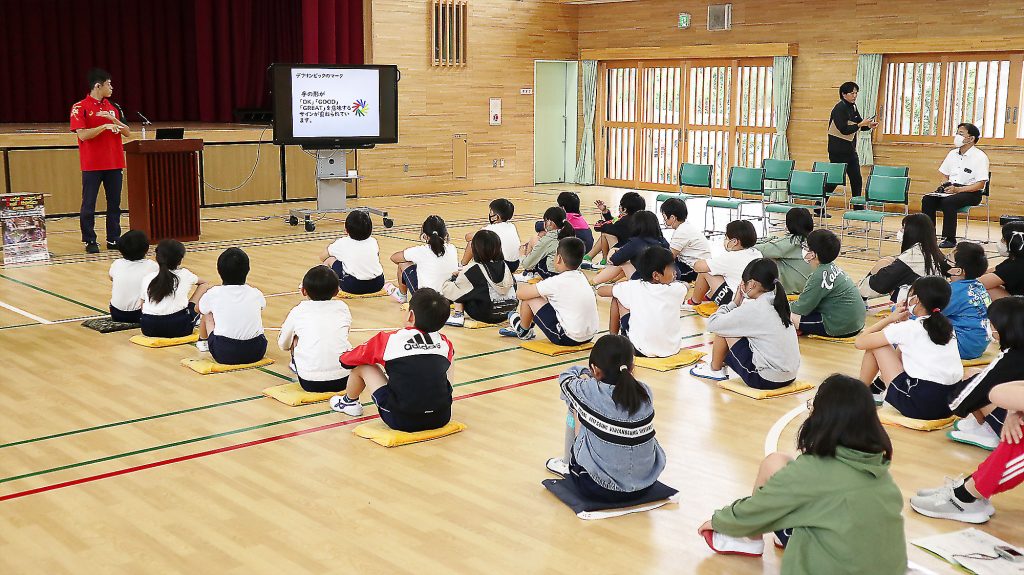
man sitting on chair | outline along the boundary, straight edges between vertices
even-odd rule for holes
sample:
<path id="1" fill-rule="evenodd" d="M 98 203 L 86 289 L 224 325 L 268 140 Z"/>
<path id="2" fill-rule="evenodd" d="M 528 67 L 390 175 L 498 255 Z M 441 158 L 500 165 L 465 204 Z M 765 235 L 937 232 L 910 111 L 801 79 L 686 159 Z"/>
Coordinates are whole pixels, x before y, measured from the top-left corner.
<path id="1" fill-rule="evenodd" d="M 945 248 L 954 248 L 956 243 L 957 212 L 964 207 L 980 205 L 989 175 L 989 160 L 986 154 L 975 146 L 980 138 L 980 131 L 975 125 L 968 123 L 960 123 L 954 138 L 955 149 L 949 152 L 938 169 L 946 180 L 935 192 L 925 195 L 922 199 L 922 212 L 928 215 L 934 223 L 938 209 L 943 212 L 942 242 L 938 247 Z"/>

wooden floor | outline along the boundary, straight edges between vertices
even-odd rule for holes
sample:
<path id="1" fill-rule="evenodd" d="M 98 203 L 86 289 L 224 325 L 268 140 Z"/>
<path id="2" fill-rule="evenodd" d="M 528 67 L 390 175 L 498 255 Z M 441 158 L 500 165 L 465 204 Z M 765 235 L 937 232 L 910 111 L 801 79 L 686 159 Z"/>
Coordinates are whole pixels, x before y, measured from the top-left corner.
<path id="1" fill-rule="evenodd" d="M 193 346 L 148 350 L 129 344 L 130 331 L 104 335 L 79 327 L 80 318 L 102 314 L 108 303 L 110 251 L 87 257 L 77 239 L 77 219 L 50 222 L 50 245 L 56 256 L 49 264 L 0 268 L 0 343 L 4 358 L 0 393 L 0 573 L 322 573 L 562 573 L 577 569 L 594 573 L 777 573 L 781 555 L 770 549 L 762 560 L 714 556 L 695 530 L 716 509 L 748 493 L 771 426 L 812 393 L 761 402 L 730 394 L 681 370 L 667 373 L 637 371 L 656 393 L 658 438 L 669 457 L 662 481 L 681 490 L 681 503 L 652 512 L 597 522 L 582 522 L 543 489 L 545 459 L 561 453 L 564 411 L 554 378 L 565 366 L 585 361 L 586 353 L 554 358 L 532 354 L 490 330 L 444 329 L 456 347 L 455 418 L 470 426 L 466 432 L 439 441 L 389 450 L 352 435 L 350 419 L 321 405 L 292 408 L 260 396 L 261 390 L 292 378 L 272 331 L 269 355 L 278 362 L 266 369 L 202 377 L 179 366 L 180 359 L 200 355 Z M 283 205 L 204 209 L 203 241 L 190 245 L 184 264 L 203 278 L 216 281 L 215 260 L 224 247 L 241 246 L 252 260 L 249 282 L 269 296 L 264 325 L 276 328 L 301 297 L 295 288 L 321 248 L 341 234 L 340 218 L 322 218 L 313 234 L 285 225 Z M 392 252 L 416 244 L 422 219 L 431 212 L 444 216 L 454 238 L 485 224 L 489 199 L 505 195 L 516 204 L 516 223 L 524 238 L 564 185 L 533 188 L 364 200 L 361 204 L 389 209 L 397 224 L 387 231 L 375 223 L 384 262 Z M 944 435 L 889 428 L 896 449 L 892 473 L 907 498 L 918 488 L 941 484 L 943 476 L 972 471 L 987 452 L 949 441 Z M 817 381 L 835 371 L 857 374 L 861 353 L 846 345 L 803 340 L 802 378 Z M 997 514 L 983 529 L 1010 542 L 1024 542 L 1024 490 L 996 497 Z M 351 301 L 355 329 L 399 327 L 404 316 L 391 298 Z M 923 518 L 906 507 L 907 539 L 962 529 L 964 524 Z M 577 187 L 587 207 L 598 197 L 613 205 L 622 189 Z M 704 319 L 689 315 L 687 344 L 705 349 Z M 941 573 L 952 572 L 944 563 L 911 546 L 911 561 Z M 868 270 L 868 261 L 843 258 L 842 265 L 857 280 Z M 778 448 L 791 452 L 800 415 L 785 428 Z M 352 343 L 364 342 L 373 332 L 357 331 Z M 607 300 L 600 302 L 602 318 L 607 318 Z"/>

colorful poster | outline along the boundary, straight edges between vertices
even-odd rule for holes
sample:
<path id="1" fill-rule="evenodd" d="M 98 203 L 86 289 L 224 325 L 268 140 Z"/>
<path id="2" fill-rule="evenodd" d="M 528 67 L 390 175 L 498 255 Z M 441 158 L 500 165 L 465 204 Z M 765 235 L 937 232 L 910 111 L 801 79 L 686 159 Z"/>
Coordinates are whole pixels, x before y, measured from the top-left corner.
<path id="1" fill-rule="evenodd" d="M 34 193 L 15 193 L 11 194 L 0 194 L 0 230 L 2 230 L 4 264 L 12 264 L 48 260 L 49 256 L 46 234 L 46 225 L 42 194 Z"/>

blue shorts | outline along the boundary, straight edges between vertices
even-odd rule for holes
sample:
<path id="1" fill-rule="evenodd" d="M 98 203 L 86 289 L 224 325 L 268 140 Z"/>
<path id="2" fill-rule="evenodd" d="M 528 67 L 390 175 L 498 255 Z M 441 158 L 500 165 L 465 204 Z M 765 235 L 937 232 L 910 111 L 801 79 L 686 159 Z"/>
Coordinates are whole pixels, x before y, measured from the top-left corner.
<path id="1" fill-rule="evenodd" d="M 402 281 L 410 293 L 415 292 L 418 288 L 418 283 L 417 266 L 414 264 L 405 268 L 402 273 Z"/>
<path id="2" fill-rule="evenodd" d="M 822 313 L 815 311 L 802 316 L 798 329 L 803 335 L 814 335 L 828 337 L 844 338 L 856 336 L 860 331 L 848 334 L 832 334 L 828 333 L 824 326 Z"/>
<path id="3" fill-rule="evenodd" d="M 266 355 L 267 343 L 266 337 L 262 335 L 246 340 L 241 340 L 220 336 L 215 333 L 210 333 L 208 337 L 209 350 L 215 361 L 225 365 L 238 365 L 252 363 L 259 361 Z"/>
<path id="4" fill-rule="evenodd" d="M 347 389 L 348 376 L 339 379 L 323 381 L 307 380 L 297 375 L 298 382 L 304 391 L 315 393 L 341 392 Z"/>
<path id="5" fill-rule="evenodd" d="M 567 478 L 572 482 L 578 493 L 587 499 L 615 503 L 633 500 L 642 496 L 649 490 L 650 486 L 631 492 L 610 490 L 596 483 L 585 469 L 579 465 L 574 455 L 569 463 L 569 474 Z"/>
<path id="6" fill-rule="evenodd" d="M 132 311 L 123 311 L 109 304 L 109 309 L 112 321 L 126 323 L 131 323 L 135 324 L 140 323 L 142 313 L 140 309 Z"/>
<path id="7" fill-rule="evenodd" d="M 736 372 L 747 386 L 755 389 L 766 390 L 779 389 L 791 384 L 794 380 L 779 382 L 770 381 L 761 376 L 754 365 L 752 351 L 747 338 L 739 338 L 734 345 L 730 347 L 725 359 L 725 363 Z"/>
<path id="8" fill-rule="evenodd" d="M 385 279 L 383 274 L 375 278 L 365 280 L 359 279 L 351 275 L 345 273 L 343 264 L 339 261 L 335 261 L 331 267 L 335 271 L 339 278 L 339 286 L 342 291 L 350 294 L 359 295 L 375 293 L 383 289 Z"/>
<path id="9" fill-rule="evenodd" d="M 687 264 L 677 259 L 675 262 L 676 270 L 676 278 L 680 281 L 689 282 L 691 283 L 696 281 L 698 274 Z"/>
<path id="10" fill-rule="evenodd" d="M 190 302 L 186 308 L 172 314 L 162 315 L 141 314 L 139 322 L 143 335 L 150 337 L 171 338 L 184 337 L 192 334 L 199 316 L 194 303 Z"/>
<path id="11" fill-rule="evenodd" d="M 885 402 L 897 409 L 903 416 L 915 419 L 928 420 L 934 420 L 949 417 L 953 414 L 948 404 L 948 395 L 952 387 L 921 379 L 913 378 L 902 372 L 886 387 Z"/>
<path id="12" fill-rule="evenodd" d="M 451 410 L 450 405 L 445 409 L 435 411 L 431 413 L 413 414 L 395 411 L 390 407 L 391 399 L 391 389 L 386 385 L 377 389 L 371 396 L 378 409 L 382 421 L 390 428 L 398 431 L 413 432 L 438 429 L 448 424 L 451 418 Z"/>
<path id="13" fill-rule="evenodd" d="M 569 347 L 581 345 L 587 341 L 577 341 L 572 339 L 565 335 L 564 331 L 558 320 L 556 312 L 549 302 L 535 312 L 534 317 L 534 325 L 538 327 L 551 342 L 557 345 Z"/>

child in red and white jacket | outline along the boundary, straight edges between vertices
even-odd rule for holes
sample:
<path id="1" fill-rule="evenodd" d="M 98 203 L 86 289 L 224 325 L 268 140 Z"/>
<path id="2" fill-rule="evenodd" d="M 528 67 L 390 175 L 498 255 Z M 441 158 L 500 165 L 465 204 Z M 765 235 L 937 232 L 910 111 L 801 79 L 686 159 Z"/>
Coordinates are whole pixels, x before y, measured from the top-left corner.
<path id="1" fill-rule="evenodd" d="M 441 428 L 450 422 L 452 399 L 451 373 L 454 350 L 450 341 L 439 332 L 449 317 L 449 302 L 432 288 L 422 288 L 413 293 L 405 329 L 380 332 L 364 344 L 342 354 L 339 359 L 342 367 L 351 370 L 345 394 L 332 397 L 329 403 L 332 409 L 356 417 L 363 415 L 363 408 L 358 399 L 364 389 L 368 390 L 383 422 L 391 428 L 399 431 L 412 432 Z"/>

